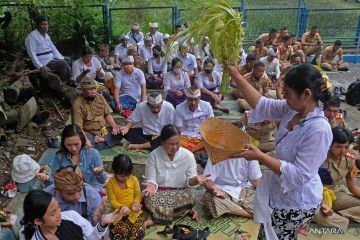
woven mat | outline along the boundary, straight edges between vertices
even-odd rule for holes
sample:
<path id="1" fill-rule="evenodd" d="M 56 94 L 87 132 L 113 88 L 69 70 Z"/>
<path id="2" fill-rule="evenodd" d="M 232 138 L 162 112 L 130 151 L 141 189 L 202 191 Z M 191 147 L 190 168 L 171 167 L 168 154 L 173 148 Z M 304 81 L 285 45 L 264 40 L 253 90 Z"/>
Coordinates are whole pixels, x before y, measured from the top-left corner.
<path id="1" fill-rule="evenodd" d="M 127 146 L 114 146 L 114 147 L 100 151 L 100 154 L 104 162 L 112 162 L 114 157 L 119 154 L 125 154 L 129 156 L 132 160 L 133 163 L 138 164 L 145 164 L 150 152 L 146 150 L 136 150 L 138 151 L 132 150 L 128 150 Z"/>

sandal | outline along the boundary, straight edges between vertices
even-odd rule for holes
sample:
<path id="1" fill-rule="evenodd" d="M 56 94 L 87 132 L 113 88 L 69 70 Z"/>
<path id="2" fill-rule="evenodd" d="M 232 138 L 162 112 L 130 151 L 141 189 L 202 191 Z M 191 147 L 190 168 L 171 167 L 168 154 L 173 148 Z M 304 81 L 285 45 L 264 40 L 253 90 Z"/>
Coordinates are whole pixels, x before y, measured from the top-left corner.
<path id="1" fill-rule="evenodd" d="M 157 232 L 157 234 L 164 235 L 166 238 L 167 236 L 167 234 L 173 234 L 174 232 L 174 230 L 169 226 L 165 226 L 164 230 L 162 231 Z"/>

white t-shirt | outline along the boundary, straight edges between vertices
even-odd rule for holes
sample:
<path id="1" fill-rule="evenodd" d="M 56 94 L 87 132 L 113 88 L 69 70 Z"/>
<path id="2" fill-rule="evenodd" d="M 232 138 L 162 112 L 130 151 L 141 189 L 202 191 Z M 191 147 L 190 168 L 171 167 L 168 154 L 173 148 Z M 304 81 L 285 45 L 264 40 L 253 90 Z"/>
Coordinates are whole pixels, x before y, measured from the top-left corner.
<path id="1" fill-rule="evenodd" d="M 213 166 L 209 158 L 205 169 L 203 174 L 211 174 L 210 179 L 214 182 L 215 186 L 229 194 L 233 199 L 239 199 L 240 193 L 242 188 L 250 186 L 249 180 L 255 180 L 259 179 L 262 175 L 258 160 L 253 160 L 249 161 L 242 158 L 231 158 L 214 165 Z"/>
<path id="2" fill-rule="evenodd" d="M 146 61 L 150 61 L 148 60 L 153 57 L 153 49 L 152 51 L 153 46 L 149 47 L 148 47 L 144 45 L 142 45 L 141 47 L 140 45 L 139 52 L 139 56 L 143 58 L 145 62 Z"/>
<path id="3" fill-rule="evenodd" d="M 151 57 L 148 62 L 148 73 L 153 74 L 154 74 L 154 70 L 156 72 L 162 72 L 162 74 L 166 73 L 167 71 L 167 64 L 165 60 L 165 57 L 160 57 L 160 61 L 161 62 L 157 63 L 155 58 L 153 57 Z"/>
<path id="4" fill-rule="evenodd" d="M 127 121 L 137 124 L 139 124 L 143 131 L 143 135 L 153 135 L 160 136 L 160 133 L 163 127 L 168 124 L 174 124 L 175 110 L 171 103 L 167 102 L 168 101 L 163 101 L 160 112 L 157 115 L 151 112 L 147 102 L 142 102 L 138 104 L 138 105 L 129 117 Z"/>
<path id="5" fill-rule="evenodd" d="M 265 67 L 265 71 L 267 75 L 271 75 L 275 74 L 277 79 L 280 77 L 280 63 L 278 59 L 276 58 L 274 58 L 272 62 L 269 62 L 266 55 L 266 57 L 261 57 L 259 61 L 263 63 L 264 63 Z"/>
<path id="6" fill-rule="evenodd" d="M 207 89 L 216 89 L 212 91 L 219 91 L 219 87 L 221 86 L 222 77 L 220 73 L 216 71 L 213 71 L 212 73 L 213 81 L 209 81 L 209 80 L 205 72 L 203 71 L 198 75 L 198 79 L 196 79 L 195 83 L 196 85 L 199 89 L 204 87 Z"/>
<path id="7" fill-rule="evenodd" d="M 197 65 L 195 56 L 189 53 L 187 53 L 186 57 L 183 57 L 179 54 L 176 55 L 176 57 L 182 60 L 182 70 L 190 74 L 194 74 L 194 69 L 197 68 Z"/>
<path id="8" fill-rule="evenodd" d="M 118 57 L 120 61 L 121 61 L 123 57 L 127 55 L 127 47 L 122 46 L 122 44 L 120 44 L 116 46 L 114 50 L 114 55 Z"/>
<path id="9" fill-rule="evenodd" d="M 96 77 L 96 70 L 100 68 L 103 69 L 102 68 L 101 62 L 95 57 L 92 57 L 91 61 L 90 66 L 88 66 L 84 63 L 82 58 L 81 57 L 74 62 L 73 61 L 72 68 L 72 76 L 73 80 L 77 80 L 76 79 L 84 70 L 89 69 L 90 69 L 90 72 L 87 73 L 85 77 L 94 78 Z M 105 74 L 105 72 L 102 70 L 103 72 L 103 77 Z"/>
<path id="10" fill-rule="evenodd" d="M 123 70 L 121 70 L 117 73 L 115 82 L 115 86 L 120 88 L 121 94 L 122 95 L 128 95 L 132 97 L 138 101 L 141 99 L 141 85 L 145 85 L 146 83 L 144 73 L 139 69 L 135 67 L 134 66 L 134 70 L 131 75 L 127 73 Z"/>

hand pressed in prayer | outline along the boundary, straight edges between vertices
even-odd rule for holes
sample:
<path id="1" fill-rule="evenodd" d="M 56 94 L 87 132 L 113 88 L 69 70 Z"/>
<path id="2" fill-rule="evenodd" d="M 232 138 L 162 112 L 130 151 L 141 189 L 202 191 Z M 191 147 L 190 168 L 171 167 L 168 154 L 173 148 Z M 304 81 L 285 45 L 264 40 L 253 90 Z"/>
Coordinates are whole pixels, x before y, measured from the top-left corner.
<path id="1" fill-rule="evenodd" d="M 96 174 L 100 173 L 104 171 L 104 166 L 102 165 L 100 166 L 96 166 L 98 167 L 93 168 L 93 172 Z"/>
<path id="2" fill-rule="evenodd" d="M 215 103 L 219 104 L 221 101 L 221 100 L 220 96 L 219 96 L 215 94 L 214 93 L 213 98 L 215 102 Z"/>
<path id="3" fill-rule="evenodd" d="M 131 211 L 127 206 L 123 206 L 119 209 L 121 210 L 119 211 L 121 215 L 126 216 L 124 215 L 128 215 L 132 212 Z"/>
<path id="4" fill-rule="evenodd" d="M 40 180 L 42 181 L 46 181 L 49 180 L 50 177 L 46 174 L 42 173 L 39 173 L 35 174 L 35 177 Z"/>
<path id="5" fill-rule="evenodd" d="M 211 176 L 211 174 L 207 174 L 205 175 L 199 175 L 193 178 L 195 178 L 195 185 L 199 184 L 203 184 L 209 181 L 211 181 L 211 179 L 207 178 Z"/>
<path id="6" fill-rule="evenodd" d="M 182 96 L 184 94 L 180 91 L 178 89 L 175 93 L 176 96 Z"/>
<path id="7" fill-rule="evenodd" d="M 237 65 L 233 64 L 227 64 L 226 67 L 228 70 L 230 74 L 235 72 L 239 72 L 238 67 Z"/>
<path id="8" fill-rule="evenodd" d="M 99 222 L 100 222 L 102 215 L 105 213 L 107 204 L 106 199 L 106 198 L 105 196 L 102 200 L 101 204 L 95 211 L 93 216 L 93 220 L 95 224 Z"/>
<path id="9" fill-rule="evenodd" d="M 146 197 L 150 197 L 153 196 L 156 192 L 156 185 L 149 182 L 144 183 L 143 184 L 146 188 L 142 191 L 144 192 Z"/>
<path id="10" fill-rule="evenodd" d="M 118 210 L 120 209 L 116 209 L 114 212 L 104 215 L 101 221 L 100 222 L 101 226 L 105 226 L 114 222 L 121 216 L 121 212 Z"/>
<path id="11" fill-rule="evenodd" d="M 132 206 L 132 212 L 135 212 L 136 213 L 140 211 L 142 207 L 143 206 L 139 203 L 133 203 Z"/>

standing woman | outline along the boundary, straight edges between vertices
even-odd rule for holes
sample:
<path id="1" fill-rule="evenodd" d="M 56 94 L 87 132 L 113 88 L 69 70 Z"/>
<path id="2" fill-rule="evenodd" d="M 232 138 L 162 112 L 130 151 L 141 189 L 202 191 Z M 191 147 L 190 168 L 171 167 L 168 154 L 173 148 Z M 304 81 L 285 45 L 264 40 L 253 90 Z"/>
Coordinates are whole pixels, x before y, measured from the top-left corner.
<path id="1" fill-rule="evenodd" d="M 200 73 L 198 79 L 195 80 L 195 83 L 197 86 L 201 91 L 201 99 L 210 103 L 214 109 L 219 110 L 223 112 L 229 113 L 229 109 L 221 106 L 220 103 L 223 99 L 225 97 L 220 93 L 220 89 L 222 77 L 220 73 L 214 70 L 214 68 L 215 64 L 213 60 L 209 58 L 207 58 L 204 62 L 203 66 L 203 70 Z"/>
<path id="2" fill-rule="evenodd" d="M 57 153 L 53 163 L 52 164 L 52 172 L 55 173 L 58 169 L 69 166 L 73 166 L 76 172 L 80 173 L 84 177 L 84 181 L 88 184 L 101 191 L 103 190 L 103 185 L 106 180 L 106 174 L 104 170 L 103 162 L 100 155 L 99 151 L 92 147 L 85 147 L 86 143 L 86 139 L 84 134 L 81 128 L 76 124 L 70 124 L 65 127 L 62 133 L 61 144 L 60 149 Z"/>
<path id="3" fill-rule="evenodd" d="M 185 101 L 186 97 L 184 93 L 185 89 L 191 86 L 190 80 L 188 75 L 186 72 L 182 71 L 182 61 L 178 58 L 174 58 L 171 63 L 172 67 L 172 71 L 168 72 L 164 75 L 164 89 L 167 95 L 166 97 L 166 101 L 170 102 L 174 107 L 174 108 L 179 104 Z"/>
<path id="4" fill-rule="evenodd" d="M 228 66 L 231 77 L 235 80 L 238 87 L 246 100 L 254 110 L 248 121 L 253 123 L 268 120 L 274 120 L 281 121 L 276 136 L 276 148 L 274 157 L 265 154 L 253 145 L 247 145 L 247 149 L 236 155 L 250 160 L 257 159 L 271 170 L 265 172 L 256 194 L 254 218 L 256 222 L 261 223 L 258 239 L 297 239 L 298 230 L 307 225 L 314 216 L 322 201 L 323 187 L 318 173 L 318 169 L 326 158 L 328 150 L 332 141 L 332 132 L 329 124 L 318 104 L 319 100 L 325 102 L 330 95 L 326 83 L 319 71 L 313 66 L 306 64 L 301 64 L 290 69 L 285 77 L 284 96 L 285 100 L 275 100 L 264 97 L 249 84 L 240 74 L 235 66 Z"/>

